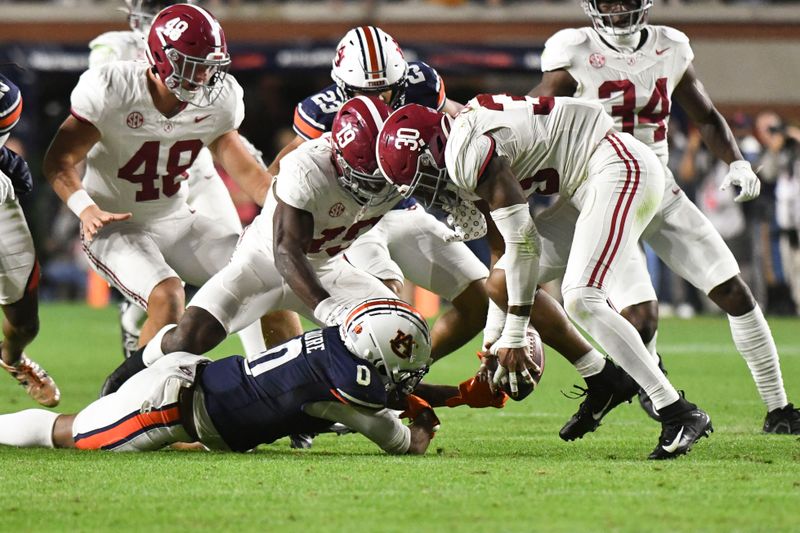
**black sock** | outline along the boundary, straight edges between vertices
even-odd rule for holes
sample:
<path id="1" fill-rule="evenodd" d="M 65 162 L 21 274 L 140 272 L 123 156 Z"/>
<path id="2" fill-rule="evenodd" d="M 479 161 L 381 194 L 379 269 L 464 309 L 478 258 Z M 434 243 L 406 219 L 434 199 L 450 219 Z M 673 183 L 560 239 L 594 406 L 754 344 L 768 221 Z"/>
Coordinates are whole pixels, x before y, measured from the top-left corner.
<path id="1" fill-rule="evenodd" d="M 668 421 L 696 408 L 696 405 L 688 401 L 684 397 L 679 397 L 679 399 L 675 402 L 658 410 L 658 412 L 661 416 L 662 420 Z"/>
<path id="2" fill-rule="evenodd" d="M 137 373 L 146 368 L 143 359 L 144 346 L 133 352 L 129 358 L 128 358 L 109 375 L 102 386 L 100 394 L 101 397 L 115 392 L 129 379 Z"/>

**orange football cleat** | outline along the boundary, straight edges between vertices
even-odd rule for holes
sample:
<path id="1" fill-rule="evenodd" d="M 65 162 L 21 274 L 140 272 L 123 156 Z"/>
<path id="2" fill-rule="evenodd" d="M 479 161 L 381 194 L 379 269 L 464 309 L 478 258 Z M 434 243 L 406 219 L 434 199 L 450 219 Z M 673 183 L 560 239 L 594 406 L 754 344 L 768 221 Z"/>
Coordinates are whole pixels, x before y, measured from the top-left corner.
<path id="1" fill-rule="evenodd" d="M 19 361 L 13 365 L 8 365 L 0 359 L 0 366 L 11 374 L 34 400 L 46 407 L 53 407 L 59 404 L 60 398 L 60 390 L 48 373 L 43 369 L 34 361 L 29 358 L 23 353 Z"/>

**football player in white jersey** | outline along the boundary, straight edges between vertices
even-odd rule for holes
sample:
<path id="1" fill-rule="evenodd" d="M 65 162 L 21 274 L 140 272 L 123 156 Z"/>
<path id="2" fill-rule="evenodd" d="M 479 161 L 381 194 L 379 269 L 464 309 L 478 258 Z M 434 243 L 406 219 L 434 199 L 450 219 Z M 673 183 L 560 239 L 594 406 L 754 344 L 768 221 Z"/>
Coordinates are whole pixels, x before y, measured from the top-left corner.
<path id="1" fill-rule="evenodd" d="M 115 61 L 140 60 L 146 61 L 146 49 L 147 37 L 154 17 L 161 9 L 181 2 L 173 0 L 125 0 L 131 31 L 114 31 L 103 33 L 90 42 L 89 68 L 96 68 Z M 216 221 L 231 231 L 241 233 L 242 227 L 236 209 L 225 185 L 217 172 L 210 151 L 204 147 L 191 166 L 186 170 L 188 191 L 187 201 L 193 210 Z M 123 342 L 123 351 L 127 357 L 139 344 L 140 323 L 145 319 L 144 309 L 125 299 L 120 305 L 121 315 L 120 319 Z M 269 318 L 271 329 L 270 343 L 280 342 L 301 332 L 296 314 L 279 312 Z M 248 354 L 257 353 L 265 349 L 264 339 L 259 324 L 254 325 L 244 329 L 239 335 Z M 263 166 L 259 151 L 242 136 L 242 142 Z"/>
<path id="2" fill-rule="evenodd" d="M 6 371 L 23 386 L 28 394 L 41 405 L 52 407 L 59 403 L 60 392 L 54 381 L 43 368 L 25 354 L 23 350 L 36 336 L 39 330 L 38 303 L 38 288 L 40 269 L 31 235 L 17 196 L 29 193 L 33 186 L 33 180 L 27 164 L 23 158 L 5 145 L 11 131 L 20 119 L 23 103 L 21 92 L 10 79 L 0 74 L 0 302 L 4 317 L 2 325 L 3 339 L 0 349 L 0 368 Z"/>
<path id="3" fill-rule="evenodd" d="M 485 323 L 487 299 L 483 281 L 487 274 L 486 269 L 462 243 L 442 241 L 475 239 L 483 235 L 482 217 L 457 217 L 454 233 L 409 198 L 400 202 L 377 223 L 375 227 L 356 240 L 348 249 L 347 257 L 351 264 L 377 277 L 399 294 L 404 278 L 449 300 L 454 305 L 437 321 L 432 333 L 434 340 L 434 360 L 453 351 L 475 335 Z M 455 116 L 462 105 L 447 98 L 443 80 L 433 68 L 422 62 L 406 62 L 401 48 L 389 34 L 374 26 L 360 26 L 349 31 L 340 41 L 332 65 L 331 76 L 335 83 L 300 102 L 296 108 L 294 126 L 297 135 L 294 141 L 285 147 L 269 167 L 276 174 L 282 158 L 298 147 L 330 130 L 336 113 L 347 100 L 356 95 L 377 95 L 394 107 L 407 103 L 423 104 Z M 545 294 L 539 300 L 540 311 L 536 325 L 544 342 L 572 360 L 577 360 L 593 348 L 574 328 L 557 302 Z M 487 332 L 485 339 L 491 340 L 494 332 Z"/>
<path id="4" fill-rule="evenodd" d="M 728 125 L 713 104 L 692 66 L 693 53 L 686 35 L 673 28 L 646 24 L 652 0 L 582 0 L 583 7 L 594 27 L 561 30 L 548 40 L 542 58 L 543 81 L 530 92 L 530 96 L 573 96 L 581 99 L 600 102 L 614 119 L 615 129 L 629 133 L 652 148 L 666 166 L 668 151 L 666 134 L 673 100 L 680 105 L 697 127 L 712 153 L 731 166 L 721 188 L 733 185 L 740 189 L 735 201 L 742 202 L 758 197 L 760 182 L 743 156 Z M 672 270 L 707 294 L 728 316 L 734 343 L 749 367 L 759 393 L 767 408 L 763 431 L 769 433 L 800 434 L 800 411 L 789 402 L 784 388 L 776 345 L 761 310 L 740 274 L 737 262 L 712 224 L 683 193 L 668 170 L 664 199 L 657 214 L 643 234 L 643 238 Z M 656 353 L 657 307 L 656 297 L 641 254 L 636 254 L 619 277 L 626 281 L 610 288 L 611 301 L 636 326 L 654 359 L 659 359 Z M 643 406 L 652 416 L 656 417 L 645 394 L 639 393 Z"/>
<path id="5" fill-rule="evenodd" d="M 223 30 L 213 15 L 195 5 L 179 4 L 164 9 L 156 17 L 148 37 L 148 62 L 119 61 L 85 72 L 72 94 L 71 116 L 64 121 L 45 156 L 44 172 L 57 194 L 81 220 L 84 248 L 94 269 L 129 298 L 148 311 L 140 342 L 145 343 L 165 324 L 176 322 L 185 309 L 182 281 L 200 286 L 227 263 L 238 239 L 237 232 L 192 211 L 186 202 L 186 188 L 181 181 L 203 147 L 208 146 L 218 161 L 254 200 L 262 204 L 272 177 L 248 152 L 236 131 L 244 115 L 241 86 L 227 72 L 230 61 Z M 76 165 L 86 158 L 87 167 L 82 187 Z"/>
<path id="6" fill-rule="evenodd" d="M 495 227 L 503 237 L 504 254 L 496 265 L 506 271 L 507 313 L 501 334 L 485 359 L 496 357 L 499 365 L 492 378 L 495 383 L 508 374 L 509 380 L 530 379 L 524 344 L 540 271 L 541 241 L 529 210 L 528 197 L 538 191 L 557 192 L 579 210 L 562 288 L 567 313 L 603 347 L 648 393 L 663 418 L 661 436 L 649 459 L 667 459 L 686 453 L 698 439 L 712 430 L 709 415 L 680 396 L 652 359 L 634 327 L 607 304 L 607 290 L 619 268 L 636 249 L 638 239 L 663 197 L 664 169 L 655 154 L 631 135 L 613 132 L 613 122 L 600 105 L 567 98 L 535 98 L 500 95 L 480 95 L 470 101 L 451 124 L 448 116 L 414 104 L 400 108 L 385 121 L 376 145 L 380 170 L 404 196 L 414 195 L 429 205 L 455 203 L 465 200 L 485 201 Z M 586 423 L 595 414 L 594 407 L 586 412 L 580 411 L 562 430 L 561 437 L 570 441 L 597 427 Z M 590 355 L 591 361 L 581 361 L 577 369 L 602 371 L 604 360 L 598 355 Z M 602 418 L 606 405 L 597 405 L 597 414 Z"/>

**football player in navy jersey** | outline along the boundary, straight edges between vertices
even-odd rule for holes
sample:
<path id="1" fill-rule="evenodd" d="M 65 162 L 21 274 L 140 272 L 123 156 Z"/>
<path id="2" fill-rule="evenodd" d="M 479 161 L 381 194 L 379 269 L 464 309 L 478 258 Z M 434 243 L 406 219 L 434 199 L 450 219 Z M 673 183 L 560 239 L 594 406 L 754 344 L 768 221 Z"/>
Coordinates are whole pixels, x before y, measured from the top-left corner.
<path id="1" fill-rule="evenodd" d="M 31 235 L 17 197 L 30 192 L 33 185 L 32 176 L 25 160 L 5 145 L 12 129 L 19 120 L 22 110 L 22 96 L 17 86 L 8 78 L 0 74 L 0 254 L 0 303 L 4 314 L 0 366 L 14 377 L 32 398 L 42 405 L 50 407 L 59 404 L 60 394 L 59 389 L 48 373 L 22 351 L 36 336 L 39 329 L 38 306 L 38 286 L 40 271 Z"/>
<path id="2" fill-rule="evenodd" d="M 351 311 L 341 326 L 308 332 L 270 350 L 248 358 L 232 356 L 212 362 L 206 358 L 182 352 L 166 355 L 125 383 L 117 392 L 95 401 L 75 415 L 63 415 L 38 408 L 0 416 L 0 444 L 16 446 L 142 451 L 155 450 L 176 442 L 200 442 L 211 449 L 243 452 L 293 433 L 313 433 L 327 428 L 335 421 L 367 437 L 388 453 L 424 454 L 439 424 L 433 409 L 421 399 L 411 396 L 409 415 L 413 422 L 407 427 L 386 408 L 389 395 L 410 395 L 430 366 L 430 334 L 424 318 L 410 306 L 397 299 L 378 299 L 365 302 Z"/>

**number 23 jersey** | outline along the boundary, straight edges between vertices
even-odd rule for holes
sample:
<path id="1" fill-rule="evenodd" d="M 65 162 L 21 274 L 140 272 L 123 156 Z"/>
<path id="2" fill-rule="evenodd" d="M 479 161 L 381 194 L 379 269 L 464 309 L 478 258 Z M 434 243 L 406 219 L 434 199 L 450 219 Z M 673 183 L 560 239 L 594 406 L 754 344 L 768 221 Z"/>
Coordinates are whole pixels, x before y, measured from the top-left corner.
<path id="1" fill-rule="evenodd" d="M 187 106 L 175 116 L 167 118 L 156 109 L 148 88 L 147 63 L 136 61 L 120 61 L 85 71 L 71 95 L 71 114 L 78 120 L 92 124 L 100 133 L 101 138 L 88 153 L 84 187 L 96 203 L 104 210 L 115 212 L 132 212 L 136 220 L 143 220 L 169 215 L 186 201 L 186 188 L 182 186 L 187 171 L 201 150 L 222 135 L 238 128 L 244 117 L 243 90 L 232 76 L 226 76 L 223 82 L 225 86 L 217 100 L 209 107 Z"/>
<path id="2" fill-rule="evenodd" d="M 645 41 L 634 53 L 619 52 L 604 42 L 596 31 L 591 28 L 567 29 L 557 32 L 546 42 L 541 61 L 542 72 L 565 69 L 578 83 L 574 97 L 582 99 L 600 101 L 614 119 L 616 130 L 630 133 L 646 144 L 666 163 L 668 154 L 667 133 L 672 93 L 694 58 L 688 37 L 678 30 L 664 26 L 646 26 Z"/>

